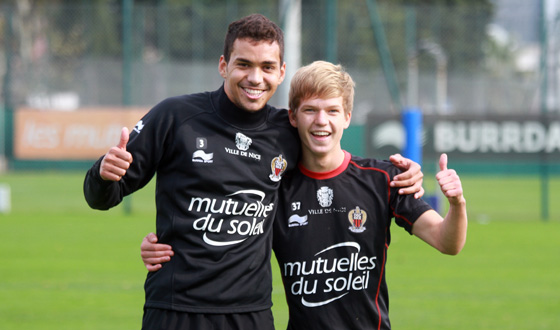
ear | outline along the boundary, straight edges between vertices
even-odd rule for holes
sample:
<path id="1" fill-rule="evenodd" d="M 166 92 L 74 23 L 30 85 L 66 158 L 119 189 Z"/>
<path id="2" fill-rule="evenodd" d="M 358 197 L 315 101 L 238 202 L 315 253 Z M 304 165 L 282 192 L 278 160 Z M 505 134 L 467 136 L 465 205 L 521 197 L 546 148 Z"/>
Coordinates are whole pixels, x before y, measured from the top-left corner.
<path id="1" fill-rule="evenodd" d="M 222 54 L 220 57 L 219 64 L 218 68 L 219 68 L 220 75 L 225 79 L 227 78 L 227 61 L 226 63 L 225 58 Z"/>
<path id="2" fill-rule="evenodd" d="M 292 126 L 297 128 L 297 124 L 296 113 L 292 110 L 290 108 L 289 113 L 289 119 L 290 123 Z"/>
<path id="3" fill-rule="evenodd" d="M 349 112 L 345 114 L 345 120 L 344 129 L 347 129 L 350 125 L 352 113 L 350 112 Z"/>
<path id="4" fill-rule="evenodd" d="M 285 62 L 281 65 L 280 70 L 280 71 L 279 84 L 280 84 L 284 81 L 286 72 L 286 64 Z"/>

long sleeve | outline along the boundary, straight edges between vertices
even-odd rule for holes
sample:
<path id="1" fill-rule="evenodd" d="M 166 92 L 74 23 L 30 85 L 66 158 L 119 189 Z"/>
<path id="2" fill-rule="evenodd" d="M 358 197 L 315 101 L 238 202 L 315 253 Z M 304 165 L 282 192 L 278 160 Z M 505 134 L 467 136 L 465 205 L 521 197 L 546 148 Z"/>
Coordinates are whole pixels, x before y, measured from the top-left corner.
<path id="1" fill-rule="evenodd" d="M 91 208 L 101 210 L 106 210 L 119 204 L 123 198 L 122 190 L 118 182 L 106 181 L 101 178 L 99 174 L 100 165 L 102 158 L 100 158 L 88 171 L 85 177 L 83 188 L 86 201 Z"/>

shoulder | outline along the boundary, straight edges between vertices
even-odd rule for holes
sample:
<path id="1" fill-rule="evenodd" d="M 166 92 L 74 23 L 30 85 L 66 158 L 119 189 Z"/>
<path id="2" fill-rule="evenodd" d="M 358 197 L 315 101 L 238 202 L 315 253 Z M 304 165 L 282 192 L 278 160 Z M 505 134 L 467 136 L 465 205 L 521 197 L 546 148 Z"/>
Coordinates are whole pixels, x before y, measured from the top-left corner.
<path id="1" fill-rule="evenodd" d="M 274 130 L 278 130 L 280 134 L 288 134 L 290 135 L 299 142 L 299 136 L 296 128 L 291 125 L 289 121 L 289 115 L 288 110 L 271 106 L 268 106 L 268 114 L 267 125 L 270 129 Z"/>
<path id="2" fill-rule="evenodd" d="M 201 111 L 205 110 L 209 108 L 210 98 L 211 92 L 204 92 L 202 93 L 188 94 L 177 96 L 169 97 L 163 100 L 156 105 L 153 109 L 156 109 L 173 112 L 180 112 L 185 110 L 194 111 Z"/>
<path id="3" fill-rule="evenodd" d="M 386 175 L 388 179 L 392 179 L 392 177 L 396 175 L 401 172 L 401 171 L 388 160 L 382 160 L 371 158 L 363 158 L 358 156 L 352 155 L 349 166 L 353 167 L 356 171 L 361 171 L 364 173 L 373 172 L 377 172 Z"/>
<path id="4" fill-rule="evenodd" d="M 290 123 L 289 120 L 288 114 L 288 110 L 271 106 L 268 106 L 268 121 L 274 125 L 280 127 L 293 128 Z"/>
<path id="5" fill-rule="evenodd" d="M 144 120 L 148 120 L 160 122 L 173 121 L 179 120 L 180 121 L 208 112 L 211 108 L 210 103 L 210 92 L 203 92 L 205 93 L 188 94 L 177 96 L 168 97 L 159 102 L 149 111 Z"/>

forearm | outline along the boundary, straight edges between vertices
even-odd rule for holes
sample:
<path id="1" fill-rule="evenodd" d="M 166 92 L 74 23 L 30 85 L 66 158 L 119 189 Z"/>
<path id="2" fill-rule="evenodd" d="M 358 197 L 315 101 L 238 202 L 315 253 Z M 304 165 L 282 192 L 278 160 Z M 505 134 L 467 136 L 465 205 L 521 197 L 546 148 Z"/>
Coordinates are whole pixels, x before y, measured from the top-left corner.
<path id="1" fill-rule="evenodd" d="M 468 223 L 465 199 L 461 196 L 460 200 L 454 203 L 450 203 L 448 212 L 442 222 L 440 234 L 440 251 L 445 254 L 456 255 L 461 251 L 465 244 L 466 240 Z"/>

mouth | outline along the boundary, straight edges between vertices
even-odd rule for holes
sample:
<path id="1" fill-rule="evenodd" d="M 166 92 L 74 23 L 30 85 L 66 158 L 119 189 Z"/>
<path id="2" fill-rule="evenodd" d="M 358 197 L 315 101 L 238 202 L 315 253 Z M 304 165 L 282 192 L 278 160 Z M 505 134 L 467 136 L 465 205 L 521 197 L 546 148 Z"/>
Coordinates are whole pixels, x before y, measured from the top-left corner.
<path id="1" fill-rule="evenodd" d="M 331 134 L 330 132 L 322 131 L 317 131 L 315 132 L 311 132 L 311 135 L 318 138 L 321 138 L 330 136 Z"/>
<path id="2" fill-rule="evenodd" d="M 245 93 L 249 98 L 253 99 L 257 99 L 261 97 L 264 93 L 266 91 L 258 89 L 242 88 Z"/>

